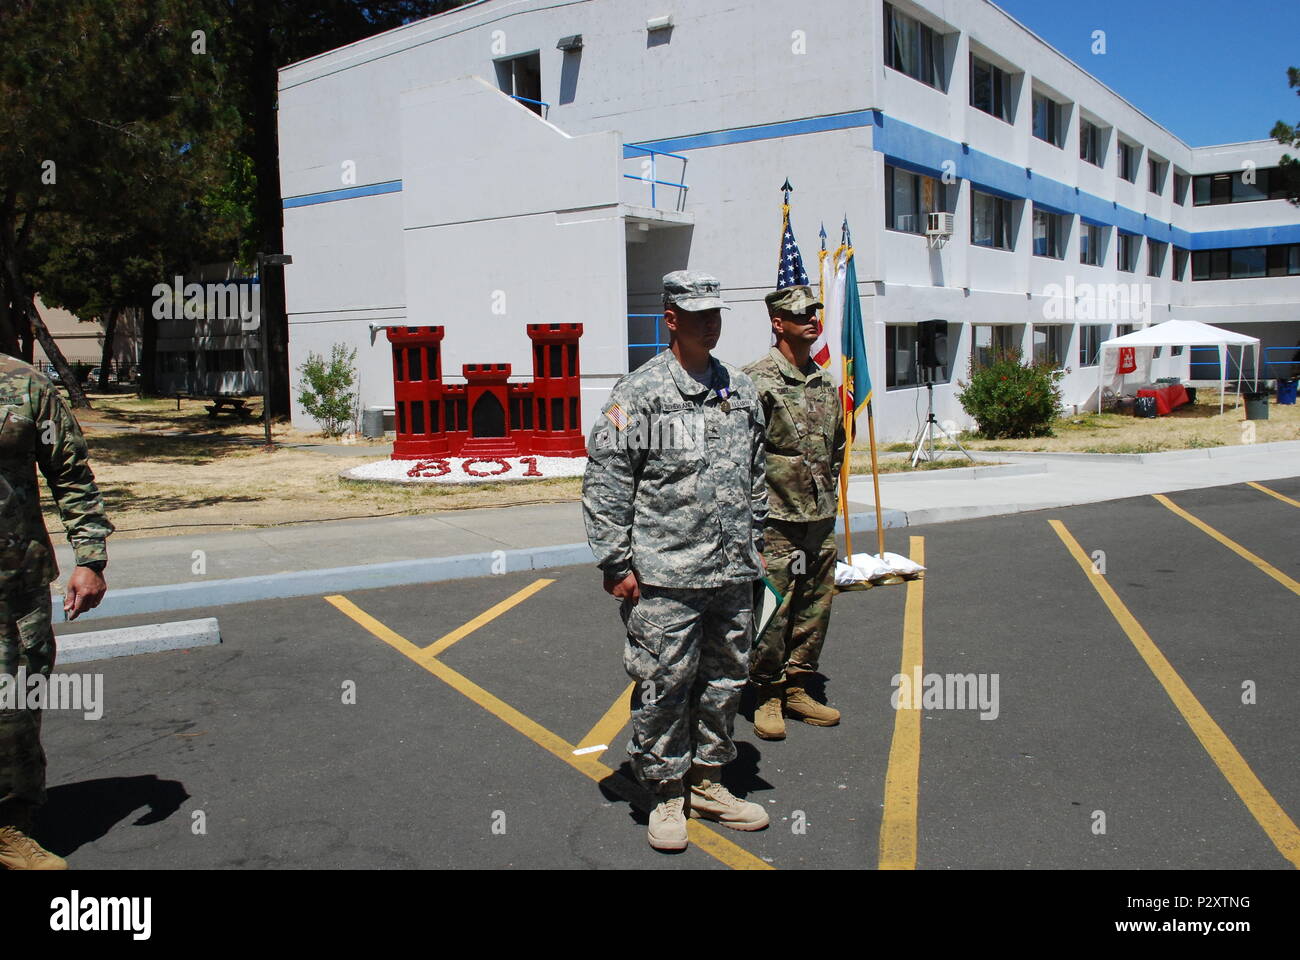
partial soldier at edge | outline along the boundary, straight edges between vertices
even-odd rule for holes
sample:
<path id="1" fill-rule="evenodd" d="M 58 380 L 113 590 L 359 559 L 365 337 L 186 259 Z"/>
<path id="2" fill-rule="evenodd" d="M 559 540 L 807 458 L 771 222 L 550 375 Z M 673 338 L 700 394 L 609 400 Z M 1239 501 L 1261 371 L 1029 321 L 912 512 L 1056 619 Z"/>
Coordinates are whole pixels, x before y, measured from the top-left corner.
<path id="1" fill-rule="evenodd" d="M 34 368 L 11 357 L 0 354 L 0 674 L 15 679 L 20 669 L 48 678 L 56 661 L 49 584 L 59 575 L 53 548 L 42 518 L 36 467 L 45 477 L 74 553 L 77 566 L 68 579 L 63 606 L 69 620 L 98 605 L 107 589 L 102 573 L 107 563 L 106 539 L 113 531 L 88 462 L 88 450 L 76 419 L 55 386 Z M 45 800 L 45 756 L 40 743 L 41 709 L 0 709 L 0 866 L 10 869 L 66 870 L 66 861 L 42 848 L 31 836 L 33 815 Z"/>

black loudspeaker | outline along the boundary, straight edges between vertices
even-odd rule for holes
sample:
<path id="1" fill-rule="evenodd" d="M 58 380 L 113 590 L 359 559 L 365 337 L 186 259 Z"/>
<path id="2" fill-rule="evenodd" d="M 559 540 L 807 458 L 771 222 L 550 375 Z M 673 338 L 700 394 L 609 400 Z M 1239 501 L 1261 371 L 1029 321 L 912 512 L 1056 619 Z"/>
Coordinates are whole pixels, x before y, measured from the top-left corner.
<path id="1" fill-rule="evenodd" d="M 934 319 L 918 323 L 919 363 L 922 368 L 947 367 L 947 341 L 948 321 L 940 319 Z"/>

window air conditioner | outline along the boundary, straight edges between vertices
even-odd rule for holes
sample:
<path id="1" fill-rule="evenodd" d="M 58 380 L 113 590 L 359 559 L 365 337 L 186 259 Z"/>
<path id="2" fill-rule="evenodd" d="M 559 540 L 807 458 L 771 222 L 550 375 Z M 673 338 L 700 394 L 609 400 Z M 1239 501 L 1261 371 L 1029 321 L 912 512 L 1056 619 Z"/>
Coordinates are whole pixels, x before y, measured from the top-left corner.
<path id="1" fill-rule="evenodd" d="M 926 235 L 931 236 L 940 236 L 949 237 L 953 235 L 954 229 L 954 214 L 947 212 L 932 212 L 927 214 L 927 222 Z"/>

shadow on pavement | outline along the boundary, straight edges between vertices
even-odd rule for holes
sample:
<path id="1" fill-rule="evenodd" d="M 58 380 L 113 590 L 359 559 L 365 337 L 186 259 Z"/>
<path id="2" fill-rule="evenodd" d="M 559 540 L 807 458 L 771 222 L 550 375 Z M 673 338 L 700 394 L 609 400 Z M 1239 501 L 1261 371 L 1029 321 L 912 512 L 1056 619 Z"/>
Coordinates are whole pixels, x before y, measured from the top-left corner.
<path id="1" fill-rule="evenodd" d="M 47 848 L 65 857 L 82 846 L 104 836 L 117 824 L 142 807 L 150 808 L 132 824 L 143 826 L 163 821 L 178 811 L 189 795 L 181 783 L 150 775 L 91 780 L 50 788 L 47 793 L 47 801 L 36 817 L 39 834 Z"/>

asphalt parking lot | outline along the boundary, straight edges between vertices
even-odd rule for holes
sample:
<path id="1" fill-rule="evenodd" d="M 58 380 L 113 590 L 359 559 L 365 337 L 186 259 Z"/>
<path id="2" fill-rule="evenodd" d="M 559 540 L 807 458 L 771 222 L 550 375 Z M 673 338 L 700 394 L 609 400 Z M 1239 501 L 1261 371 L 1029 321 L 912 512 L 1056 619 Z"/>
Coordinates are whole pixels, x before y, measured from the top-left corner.
<path id="1" fill-rule="evenodd" d="M 676 856 L 651 851 L 626 764 L 628 687 L 616 604 L 601 591 L 594 567 L 580 567 L 64 625 L 59 633 L 203 616 L 220 618 L 221 646 L 68 666 L 103 673 L 106 704 L 101 720 L 53 710 L 44 717 L 50 788 L 40 836 L 76 868 L 898 868 L 1274 869 L 1300 865 L 1300 765 L 1295 762 L 1300 715 L 1298 639 L 1300 477 L 987 519 L 887 531 L 887 549 L 925 559 L 925 580 L 837 596 L 822 665 L 826 696 L 845 718 L 829 730 L 790 722 L 788 740 L 769 744 L 754 737 L 747 701 L 735 728 L 740 757 L 726 772 L 732 790 L 768 807 L 773 824 L 757 834 L 693 824 L 691 848 Z M 993 699 L 979 704 L 921 700 L 920 709 L 894 709 L 895 675 L 973 677 Z"/>

